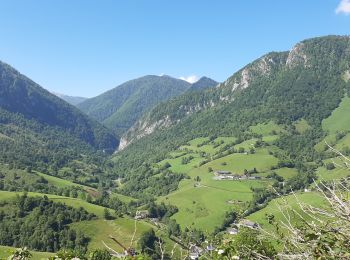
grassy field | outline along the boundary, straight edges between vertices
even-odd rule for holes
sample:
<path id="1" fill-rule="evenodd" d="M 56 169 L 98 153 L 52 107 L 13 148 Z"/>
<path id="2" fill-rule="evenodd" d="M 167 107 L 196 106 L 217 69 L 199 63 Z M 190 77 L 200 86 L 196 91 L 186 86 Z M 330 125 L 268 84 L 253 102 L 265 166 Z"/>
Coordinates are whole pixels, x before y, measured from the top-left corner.
<path id="1" fill-rule="evenodd" d="M 0 246 L 0 259 L 7 259 L 16 249 L 16 248 L 4 246 Z M 52 253 L 43 252 L 39 252 L 31 251 L 32 256 L 31 260 L 35 260 L 46 259 L 52 256 L 54 256 L 54 254 Z"/>
<path id="2" fill-rule="evenodd" d="M 218 170 L 225 170 L 230 171 L 234 173 L 243 174 L 245 169 L 250 170 L 256 168 L 260 172 L 266 171 L 270 169 L 270 168 L 278 163 L 278 159 L 271 155 L 269 155 L 267 149 L 258 149 L 255 154 L 237 154 L 239 153 L 229 155 L 213 161 L 206 164 L 207 168 L 210 167 L 215 171 Z"/>
<path id="3" fill-rule="evenodd" d="M 235 182 L 231 181 L 221 181 L 220 185 L 213 186 L 205 182 L 201 183 L 201 187 L 194 187 L 194 182 L 188 181 L 186 183 L 182 183 L 182 187 L 177 191 L 167 196 L 160 199 L 160 201 L 178 206 L 179 212 L 172 217 L 179 223 L 182 228 L 189 227 L 194 227 L 205 231 L 212 232 L 216 226 L 220 225 L 226 212 L 236 206 L 241 206 L 227 203 L 231 200 L 239 200 L 243 202 L 249 201 L 252 197 L 251 186 L 258 186 L 259 184 L 248 181 L 239 181 Z"/>
<path id="4" fill-rule="evenodd" d="M 213 140 L 214 141 L 209 142 L 209 138 L 198 138 L 191 140 L 188 144 L 190 145 L 184 145 L 180 147 L 180 151 L 186 149 L 196 153 L 203 152 L 212 155 L 216 153 L 224 146 L 228 144 L 232 143 L 237 139 L 234 137 L 219 137 Z M 208 142 L 208 143 L 203 145 L 204 142 Z"/>
<path id="5" fill-rule="evenodd" d="M 91 238 L 89 245 L 89 250 L 100 248 L 104 248 L 103 241 L 110 247 L 119 252 L 123 252 L 122 248 L 109 238 L 109 234 L 114 237 L 125 246 L 128 247 L 130 246 L 137 247 L 137 242 L 142 233 L 152 228 L 150 224 L 140 221 L 135 221 L 131 219 L 125 218 L 119 218 L 115 220 L 108 220 L 101 219 L 89 221 L 84 221 L 76 223 L 70 224 L 74 229 L 81 230 L 85 234 Z M 136 231 L 134 239 L 132 246 L 131 244 L 132 238 L 135 229 Z M 136 230 L 135 227 L 135 222 L 136 224 Z"/>
<path id="6" fill-rule="evenodd" d="M 202 158 L 196 153 L 189 153 L 185 155 L 183 155 L 183 156 L 171 159 L 166 159 L 160 162 L 159 165 L 162 166 L 166 163 L 168 162 L 171 166 L 169 169 L 174 172 L 179 173 L 186 173 L 190 170 L 196 166 L 198 166 L 199 163 L 205 159 L 203 158 Z M 186 164 L 182 164 L 182 160 L 184 157 L 188 157 L 191 156 L 194 158 L 191 161 Z"/>
<path id="7" fill-rule="evenodd" d="M 74 229 L 80 230 L 91 238 L 89 245 L 89 249 L 104 248 L 102 241 L 106 242 L 110 246 L 121 252 L 120 248 L 115 243 L 110 241 L 108 237 L 110 234 L 116 237 L 121 242 L 128 246 L 135 230 L 135 222 L 133 219 L 125 218 L 119 218 L 115 220 L 105 220 L 103 217 L 104 207 L 98 206 L 79 199 L 65 197 L 54 195 L 46 194 L 48 198 L 56 202 L 61 202 L 76 208 L 82 207 L 89 212 L 94 214 L 99 218 L 91 221 L 84 221 L 71 224 Z M 151 225 L 143 221 L 136 221 L 136 231 L 134 241 L 134 247 L 136 245 L 141 233 L 153 227 Z M 16 192 L 0 191 L 0 201 L 12 200 L 18 194 L 23 194 L 20 192 Z M 45 194 L 28 192 L 28 196 L 44 196 Z M 110 210 L 111 214 L 114 211 Z M 44 252 L 42 256 L 45 256 Z M 39 252 L 37 255 L 40 256 Z"/>
<path id="8" fill-rule="evenodd" d="M 274 146 L 267 148 L 261 148 L 255 149 L 255 154 L 234 153 L 209 162 L 199 167 L 199 161 L 206 159 L 200 157 L 199 153 L 204 152 L 212 157 L 223 147 L 228 144 L 231 144 L 237 139 L 233 137 L 219 137 L 209 143 L 209 138 L 197 138 L 180 147 L 180 150 L 171 152 L 169 157 L 159 164 L 162 165 L 167 162 L 172 166 L 169 168 L 175 172 L 181 172 L 186 173 L 191 179 L 185 179 L 181 181 L 177 190 L 166 196 L 159 198 L 158 202 L 162 201 L 168 204 L 176 205 L 179 210 L 173 217 L 180 225 L 183 230 L 186 227 L 191 227 L 203 230 L 211 233 L 216 227 L 221 225 L 226 212 L 234 209 L 244 209 L 252 198 L 253 194 L 251 188 L 256 187 L 266 187 L 271 184 L 271 180 L 247 180 L 245 181 L 215 180 L 213 172 L 209 172 L 210 167 L 213 171 L 222 170 L 230 171 L 233 173 L 243 174 L 245 169 L 249 170 L 258 169 L 258 175 L 264 176 L 271 172 L 271 167 L 277 165 L 278 159 L 269 154 L 269 150 L 273 150 Z M 279 137 L 278 133 L 285 131 L 281 127 L 272 122 L 265 124 L 260 124 L 249 129 L 253 132 L 261 134 L 264 141 L 271 143 Z M 248 152 L 258 139 L 254 138 L 235 145 L 235 149 L 242 147 Z M 296 170 L 284 168 L 276 171 L 286 179 L 296 175 Z M 194 156 L 194 158 L 187 164 L 183 165 L 181 162 L 183 157 Z M 200 179 L 200 184 L 196 183 L 197 175 Z"/>
<path id="9" fill-rule="evenodd" d="M 286 210 L 285 206 L 287 205 L 291 207 L 301 213 L 300 207 L 298 205 L 298 201 L 307 204 L 311 205 L 315 207 L 325 208 L 327 204 L 324 199 L 319 193 L 313 192 L 306 193 L 297 193 L 297 199 L 292 195 L 286 196 L 272 200 L 265 208 L 258 211 L 254 213 L 247 217 L 250 220 L 259 223 L 264 230 L 270 231 L 274 229 L 272 225 L 268 223 L 266 216 L 268 214 L 273 214 L 276 221 L 285 221 L 282 213 L 279 208 Z M 297 218 L 292 219 L 292 223 L 298 222 Z"/>
<path id="10" fill-rule="evenodd" d="M 78 208 L 82 207 L 86 209 L 86 211 L 92 213 L 101 218 L 103 217 L 104 209 L 104 207 L 97 205 L 92 204 L 82 200 L 81 199 L 66 197 L 55 195 L 49 194 L 45 194 L 32 192 L 28 192 L 28 196 L 38 196 L 42 197 L 45 195 L 51 200 L 52 200 L 56 202 L 60 202 L 73 207 Z M 22 192 L 18 192 L 0 191 L 0 201 L 2 201 L 12 199 L 18 194 L 19 195 L 23 194 Z"/>
<path id="11" fill-rule="evenodd" d="M 44 178 L 51 184 L 57 187 L 61 187 L 62 188 L 67 187 L 76 186 L 84 188 L 88 188 L 87 187 L 79 184 L 74 183 L 70 181 L 59 178 L 49 175 L 39 172 L 35 171 L 35 175 L 36 174 Z"/>
<path id="12" fill-rule="evenodd" d="M 303 133 L 311 128 L 311 127 L 308 122 L 304 119 L 301 119 L 294 123 L 294 125 L 296 129 L 299 133 Z"/>
<path id="13" fill-rule="evenodd" d="M 350 119 L 349 115 L 350 107 L 350 98 L 346 96 L 342 100 L 338 108 L 333 111 L 330 117 L 329 117 L 322 122 L 322 128 L 330 133 L 330 134 L 335 133 L 338 131 L 345 131 L 349 130 L 350 124 Z"/>
<path id="14" fill-rule="evenodd" d="M 292 168 L 279 168 L 281 169 L 277 169 L 273 171 L 277 173 L 276 174 L 282 177 L 286 180 L 287 180 L 293 177 L 298 174 L 298 171 L 296 169 Z"/>
<path id="15" fill-rule="evenodd" d="M 109 196 L 114 197 L 115 197 L 122 201 L 122 202 L 127 203 L 131 202 L 132 201 L 136 201 L 138 200 L 131 197 L 121 194 L 115 193 L 113 193 Z"/>
<path id="16" fill-rule="evenodd" d="M 283 132 L 283 130 L 281 126 L 271 121 L 267 123 L 261 123 L 254 126 L 249 127 L 250 131 L 253 133 L 259 134 L 264 136 L 275 135 L 271 133 L 274 131 L 277 133 L 275 134 Z"/>
<path id="17" fill-rule="evenodd" d="M 173 216 L 182 228 L 189 227 L 194 227 L 204 231 L 211 232 L 222 223 L 225 213 L 235 207 L 243 207 L 245 202 L 249 202 L 252 198 L 251 187 L 264 187 L 271 184 L 267 181 L 246 180 L 246 181 L 213 180 L 214 174 L 208 171 L 209 166 L 214 170 L 228 170 L 235 172 L 243 173 L 244 169 L 250 169 L 256 168 L 260 171 L 269 171 L 271 167 L 277 163 L 277 159 L 268 153 L 266 149 L 258 149 L 255 154 L 232 154 L 210 162 L 202 166 L 193 168 L 186 173 L 191 177 L 180 182 L 179 189 L 169 195 L 159 198 L 159 200 L 177 206 L 180 211 Z M 194 179 L 198 176 L 201 180 L 199 186 L 196 186 Z M 232 204 L 233 200 L 241 203 Z"/>
<path id="18" fill-rule="evenodd" d="M 94 197 L 95 197 L 98 195 L 98 191 L 95 189 L 94 188 L 79 184 L 73 182 L 68 180 L 62 179 L 54 176 L 48 175 L 40 172 L 36 172 L 34 173 L 44 178 L 51 184 L 57 187 L 63 188 L 65 187 L 69 187 L 76 186 L 81 188 Z"/>
<path id="19" fill-rule="evenodd" d="M 318 177 L 318 181 L 323 181 L 338 180 L 345 177 L 350 176 L 350 172 L 349 169 L 347 169 L 336 167 L 336 168 L 332 170 L 328 170 L 324 167 L 321 167 L 317 169 L 316 173 Z"/>

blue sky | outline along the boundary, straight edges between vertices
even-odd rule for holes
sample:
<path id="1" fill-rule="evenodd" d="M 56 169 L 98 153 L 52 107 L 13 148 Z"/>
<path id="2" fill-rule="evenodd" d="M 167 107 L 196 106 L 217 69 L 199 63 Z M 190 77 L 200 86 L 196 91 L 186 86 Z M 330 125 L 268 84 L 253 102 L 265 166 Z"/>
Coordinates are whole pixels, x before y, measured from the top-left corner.
<path id="1" fill-rule="evenodd" d="M 17 0 L 0 0 L 1 35 L 0 40 L 0 59 L 14 67 L 47 89 L 65 94 L 92 97 L 112 88 L 125 81 L 148 74 L 166 74 L 176 77 L 201 76 L 205 75 L 219 81 L 223 81 L 244 65 L 270 51 L 288 50 L 297 42 L 307 38 L 331 34 L 350 35 L 350 0 L 220 0 L 216 1 L 196 0 L 129 0 L 125 1 L 89 0 L 54 1 L 40 0 L 31 1 Z"/>

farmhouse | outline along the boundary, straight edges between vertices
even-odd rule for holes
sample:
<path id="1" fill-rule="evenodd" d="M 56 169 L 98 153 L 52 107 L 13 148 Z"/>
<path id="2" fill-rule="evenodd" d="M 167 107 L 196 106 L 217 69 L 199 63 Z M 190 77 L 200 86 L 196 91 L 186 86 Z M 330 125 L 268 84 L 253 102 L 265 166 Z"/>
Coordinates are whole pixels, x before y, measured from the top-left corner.
<path id="1" fill-rule="evenodd" d="M 246 219 L 244 219 L 239 222 L 239 226 L 247 227 L 248 228 L 255 229 L 259 228 L 259 224 Z"/>
<path id="2" fill-rule="evenodd" d="M 213 173 L 217 176 L 222 175 L 228 175 L 232 173 L 229 171 L 225 171 L 219 170 L 221 171 L 216 171 Z"/>
<path id="3" fill-rule="evenodd" d="M 259 176 L 251 176 L 249 177 L 247 178 L 251 180 L 257 180 L 262 178 Z"/>
<path id="4" fill-rule="evenodd" d="M 140 210 L 142 211 L 137 211 L 135 216 L 134 219 L 144 219 L 148 217 L 149 216 L 149 212 L 146 210 Z"/>

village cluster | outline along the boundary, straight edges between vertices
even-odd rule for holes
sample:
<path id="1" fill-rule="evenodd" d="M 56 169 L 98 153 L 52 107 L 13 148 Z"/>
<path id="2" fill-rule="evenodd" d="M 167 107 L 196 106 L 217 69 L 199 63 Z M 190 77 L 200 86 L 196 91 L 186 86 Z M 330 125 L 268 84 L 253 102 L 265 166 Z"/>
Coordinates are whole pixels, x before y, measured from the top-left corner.
<path id="1" fill-rule="evenodd" d="M 252 176 L 249 174 L 245 174 L 241 175 L 236 173 L 234 174 L 233 174 L 229 171 L 225 171 L 219 170 L 221 171 L 215 171 L 214 173 L 214 177 L 212 177 L 216 180 L 253 180 L 259 180 L 262 178 L 259 176 Z"/>

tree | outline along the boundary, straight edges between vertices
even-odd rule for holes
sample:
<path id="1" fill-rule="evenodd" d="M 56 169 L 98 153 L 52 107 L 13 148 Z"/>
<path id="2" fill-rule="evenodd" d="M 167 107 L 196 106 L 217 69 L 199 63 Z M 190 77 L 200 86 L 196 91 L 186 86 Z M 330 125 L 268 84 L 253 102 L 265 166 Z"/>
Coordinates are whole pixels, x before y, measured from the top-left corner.
<path id="1" fill-rule="evenodd" d="M 151 252 L 155 250 L 155 243 L 157 239 L 157 238 L 153 229 L 150 229 L 142 234 L 138 242 L 138 244 L 140 248 L 142 253 L 149 253 L 147 254 L 153 253 Z"/>
<path id="2" fill-rule="evenodd" d="M 7 259 L 12 260 L 27 260 L 31 258 L 32 256 L 28 249 L 25 246 L 24 248 L 18 249 Z"/>
<path id="3" fill-rule="evenodd" d="M 110 211 L 106 208 L 104 208 L 104 217 L 106 220 L 110 220 L 114 218 L 113 217 L 110 213 Z"/>
<path id="4" fill-rule="evenodd" d="M 167 229 L 169 237 L 173 235 L 174 236 L 179 237 L 181 234 L 180 226 L 179 225 L 174 219 L 170 219 L 168 223 L 167 224 Z"/>
<path id="5" fill-rule="evenodd" d="M 328 170 L 332 170 L 335 169 L 335 165 L 332 163 L 327 163 L 326 166 L 327 171 Z"/>
<path id="6" fill-rule="evenodd" d="M 112 258 L 112 257 L 109 252 L 105 249 L 98 249 L 94 250 L 90 255 L 90 258 L 88 259 L 93 260 L 111 260 Z"/>

